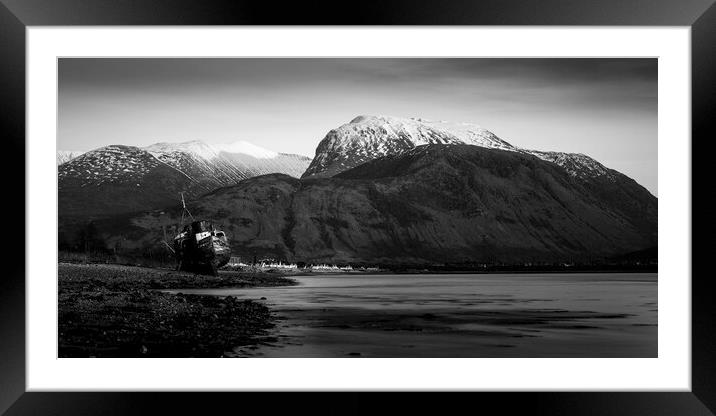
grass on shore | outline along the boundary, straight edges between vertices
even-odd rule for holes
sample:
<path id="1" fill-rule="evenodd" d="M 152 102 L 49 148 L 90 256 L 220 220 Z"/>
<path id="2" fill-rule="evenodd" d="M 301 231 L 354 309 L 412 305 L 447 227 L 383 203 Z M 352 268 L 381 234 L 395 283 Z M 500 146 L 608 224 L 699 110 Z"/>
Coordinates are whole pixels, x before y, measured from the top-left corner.
<path id="1" fill-rule="evenodd" d="M 272 314 L 264 304 L 248 300 L 240 301 L 232 297 L 223 297 L 164 293 L 155 289 L 275 286 L 296 284 L 292 279 L 260 273 L 221 272 L 218 277 L 198 275 L 170 270 L 94 264 L 58 264 L 58 301 L 59 357 L 224 357 L 235 347 L 270 340 L 268 330 L 274 326 Z"/>

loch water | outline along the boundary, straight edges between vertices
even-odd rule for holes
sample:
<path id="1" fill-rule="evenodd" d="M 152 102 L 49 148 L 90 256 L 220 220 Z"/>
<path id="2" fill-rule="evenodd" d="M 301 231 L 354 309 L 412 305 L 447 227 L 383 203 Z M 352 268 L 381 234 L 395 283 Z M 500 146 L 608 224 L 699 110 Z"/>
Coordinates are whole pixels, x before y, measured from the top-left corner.
<path id="1" fill-rule="evenodd" d="M 294 278 L 300 283 L 295 286 L 263 288 L 178 290 L 174 292 L 228 296 L 265 302 L 277 316 L 279 322 L 264 342 L 254 345 L 236 347 L 234 354 L 241 357 L 605 357 L 657 357 L 657 273 L 556 273 L 552 274 L 358 274 L 303 276 Z"/>

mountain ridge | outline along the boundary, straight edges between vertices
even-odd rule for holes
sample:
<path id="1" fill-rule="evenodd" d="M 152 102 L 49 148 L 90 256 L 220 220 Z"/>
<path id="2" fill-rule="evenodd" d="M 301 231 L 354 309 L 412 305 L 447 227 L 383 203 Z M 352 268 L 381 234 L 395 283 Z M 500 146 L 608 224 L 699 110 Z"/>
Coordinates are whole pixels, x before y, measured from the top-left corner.
<path id="1" fill-rule="evenodd" d="M 109 215 L 124 212 L 131 208 L 143 209 L 160 207 L 159 203 L 169 204 L 176 203 L 183 192 L 190 199 L 222 186 L 231 185 L 253 176 L 276 172 L 299 176 L 310 162 L 309 158 L 303 156 L 273 152 L 245 142 L 238 142 L 230 145 L 212 146 L 200 141 L 190 141 L 179 143 L 157 143 L 144 147 L 117 145 L 105 146 L 82 154 L 58 166 L 58 190 L 62 215 Z M 151 171 L 151 179 L 168 187 L 157 190 L 142 178 Z M 127 193 L 127 184 L 132 181 L 136 187 L 134 194 Z M 243 149 L 248 153 L 230 153 Z M 136 199 L 136 203 L 129 203 L 128 199 Z M 154 169 L 161 164 L 165 169 Z M 112 188 L 117 188 L 114 198 Z M 149 192 L 156 195 L 142 195 Z"/>
<path id="2" fill-rule="evenodd" d="M 571 175 L 584 178 L 603 176 L 609 179 L 614 179 L 614 172 L 589 156 L 579 153 L 572 153 L 523 149 L 512 145 L 479 125 L 468 123 L 459 123 L 443 121 L 432 121 L 419 118 L 404 118 L 389 116 L 360 115 L 349 122 L 335 129 L 330 130 L 317 146 L 315 156 L 302 178 L 331 176 L 379 157 L 400 153 L 424 144 L 467 144 L 533 155 L 541 159 L 561 166 Z"/>
<path id="3" fill-rule="evenodd" d="M 631 211 L 609 200 L 602 200 L 589 188 L 590 184 L 570 175 L 561 167 L 531 155 L 470 145 L 435 145 L 419 146 L 403 154 L 387 156 L 329 178 L 315 177 L 300 179 L 281 174 L 262 175 L 210 192 L 190 205 L 193 215 L 213 220 L 229 235 L 234 255 L 247 259 L 257 256 L 292 261 L 368 264 L 429 264 L 479 262 L 489 263 L 550 262 L 606 257 L 652 247 L 656 244 L 656 217 L 643 214 L 656 209 L 656 198 L 641 192 L 640 197 L 649 209 Z M 108 246 L 116 245 L 117 229 L 133 229 L 137 239 L 123 241 L 124 247 L 137 249 L 158 244 L 163 228 L 176 226 L 180 211 L 163 210 L 138 214 L 121 223 L 99 223 L 98 228 L 104 229 Z"/>

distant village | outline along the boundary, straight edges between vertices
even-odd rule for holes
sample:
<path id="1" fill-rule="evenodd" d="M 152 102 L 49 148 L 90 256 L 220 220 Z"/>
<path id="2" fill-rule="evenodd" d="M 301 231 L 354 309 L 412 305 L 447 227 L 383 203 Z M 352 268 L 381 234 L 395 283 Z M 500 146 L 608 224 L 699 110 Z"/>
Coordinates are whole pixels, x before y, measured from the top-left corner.
<path id="1" fill-rule="evenodd" d="M 350 265 L 308 264 L 286 263 L 280 261 L 266 260 L 259 261 L 255 263 L 243 263 L 240 257 L 232 257 L 224 268 L 239 270 L 244 270 L 293 272 L 301 270 L 305 272 L 328 273 L 365 272 L 377 272 L 382 270 L 378 267 L 366 267 L 362 266 L 354 268 Z"/>

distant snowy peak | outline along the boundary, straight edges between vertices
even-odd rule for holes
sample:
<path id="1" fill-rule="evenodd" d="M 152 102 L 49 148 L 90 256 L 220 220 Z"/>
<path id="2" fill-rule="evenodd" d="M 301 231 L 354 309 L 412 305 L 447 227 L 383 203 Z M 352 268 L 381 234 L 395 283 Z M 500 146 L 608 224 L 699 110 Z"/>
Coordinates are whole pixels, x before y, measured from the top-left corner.
<path id="1" fill-rule="evenodd" d="M 303 173 L 310 162 L 310 158 L 303 156 L 279 153 L 264 148 L 245 141 L 241 141 L 225 144 L 208 144 L 197 140 L 180 143 L 157 143 L 144 148 L 159 160 L 181 171 L 202 185 L 203 190 L 210 190 L 220 186 L 228 186 L 250 177 L 272 173 L 282 173 L 291 176 L 298 177 Z"/>
<path id="2" fill-rule="evenodd" d="M 466 144 L 534 155 L 540 159 L 554 163 L 562 167 L 572 176 L 583 178 L 603 176 L 613 178 L 613 172 L 586 155 L 557 152 L 536 151 L 518 148 L 503 140 L 484 128 L 472 123 L 458 123 L 442 121 L 434 121 L 417 118 L 403 118 L 388 116 L 360 115 L 350 122 L 330 131 L 318 145 L 314 159 L 302 177 L 329 177 L 367 162 L 384 156 L 400 154 L 421 145 L 432 144 Z"/>
<path id="3" fill-rule="evenodd" d="M 76 151 L 58 150 L 56 153 L 56 161 L 58 166 L 70 161 L 81 155 L 86 152 L 80 151 Z"/>
<path id="4" fill-rule="evenodd" d="M 98 187 L 105 189 L 108 195 L 115 191 L 106 190 L 107 184 L 111 187 L 131 185 L 143 190 L 142 184 L 153 180 L 154 186 L 145 188 L 150 192 L 158 192 L 160 188 L 165 187 L 161 191 L 168 195 L 177 195 L 182 191 L 190 198 L 197 197 L 220 187 L 234 185 L 241 181 L 255 176 L 273 173 L 281 173 L 299 178 L 310 163 L 310 158 L 303 156 L 278 153 L 244 142 L 238 142 L 226 145 L 209 145 L 201 141 L 197 140 L 179 143 L 160 142 L 143 148 L 130 146 L 112 145 L 93 150 L 58 166 L 59 189 L 68 193 L 75 189 L 88 189 Z"/>
<path id="5" fill-rule="evenodd" d="M 172 153 L 186 153 L 198 158 L 209 160 L 218 158 L 222 152 L 234 154 L 241 154 L 260 159 L 269 159 L 277 157 L 279 153 L 269 150 L 245 141 L 238 141 L 233 143 L 223 144 L 207 144 L 198 140 L 185 142 L 175 143 L 160 142 L 143 148 L 160 158 Z"/>
<path id="6" fill-rule="evenodd" d="M 280 154 L 245 141 L 238 141 L 233 143 L 214 145 L 214 147 L 223 152 L 235 154 L 243 154 L 254 157 L 258 159 L 270 159 L 275 158 Z"/>

